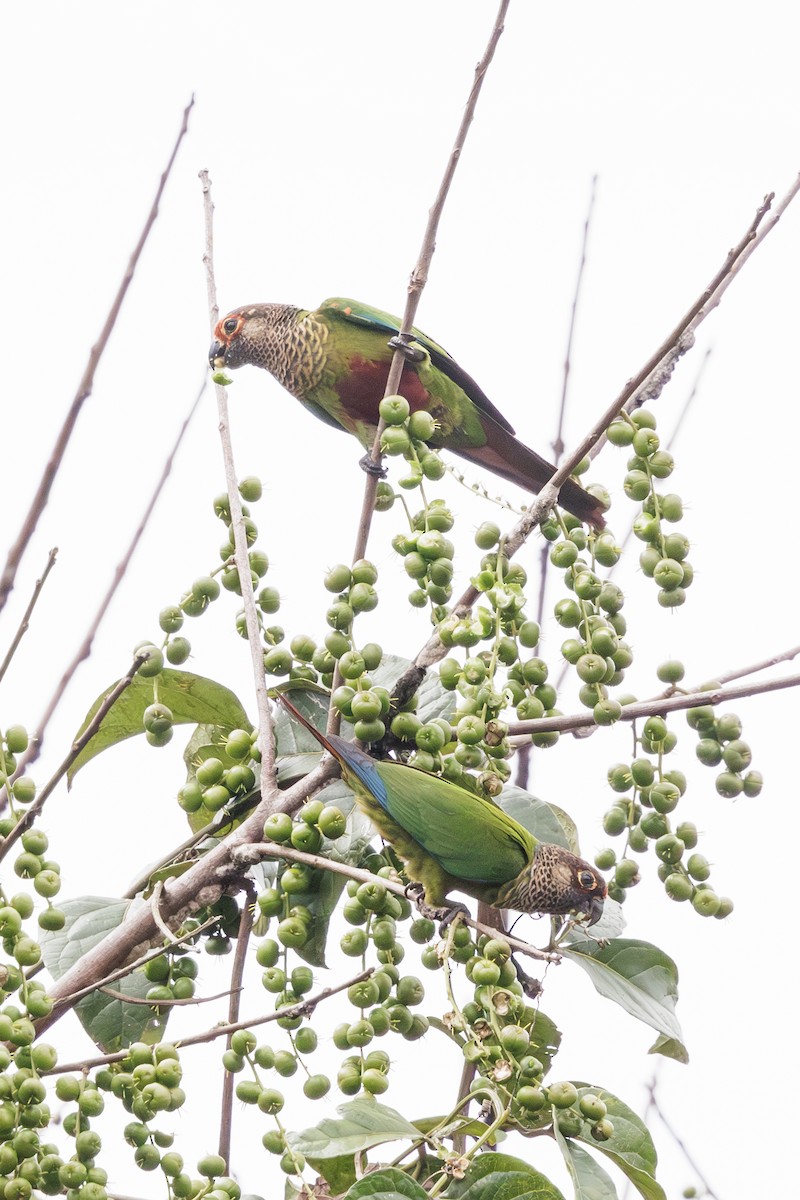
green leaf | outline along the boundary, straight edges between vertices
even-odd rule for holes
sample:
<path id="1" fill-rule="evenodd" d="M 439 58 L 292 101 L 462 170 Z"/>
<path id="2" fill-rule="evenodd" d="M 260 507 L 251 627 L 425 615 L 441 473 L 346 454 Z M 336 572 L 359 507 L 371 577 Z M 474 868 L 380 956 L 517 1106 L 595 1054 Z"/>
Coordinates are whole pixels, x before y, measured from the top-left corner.
<path id="1" fill-rule="evenodd" d="M 588 1092 L 601 1096 L 608 1109 L 607 1115 L 614 1127 L 613 1136 L 606 1141 L 598 1142 L 591 1137 L 591 1122 L 584 1120 L 581 1132 L 576 1139 L 557 1137 L 564 1153 L 564 1142 L 568 1153 L 575 1153 L 574 1140 L 580 1140 L 606 1156 L 621 1170 L 646 1200 L 666 1200 L 665 1194 L 655 1178 L 657 1155 L 651 1136 L 640 1117 L 622 1101 L 601 1087 L 573 1080 L 581 1095 Z M 598 1200 L 606 1200 L 606 1193 L 598 1192 Z M 594 1193 L 588 1191 L 587 1195 L 594 1200 Z M 610 1192 L 609 1196 L 614 1197 L 617 1192 Z M 571 1163 L 567 1160 L 568 1170 Z"/>
<path id="2" fill-rule="evenodd" d="M 671 1048 L 670 1056 L 684 1062 L 688 1060 L 675 1010 L 678 993 L 678 970 L 672 959 L 652 944 L 632 939 L 615 939 L 602 946 L 589 940 L 561 947 L 562 954 L 582 967 L 589 975 L 597 991 L 618 1004 L 633 1016 L 656 1029 L 667 1041 L 657 1041 L 652 1052 L 663 1052 L 661 1046 Z"/>
<path id="3" fill-rule="evenodd" d="M 503 791 L 498 800 L 499 805 L 512 817 L 540 841 L 556 844 L 576 854 L 580 853 L 576 826 L 566 812 L 557 806 L 538 799 L 526 791 L 515 786 L 507 786 Z"/>
<path id="4" fill-rule="evenodd" d="M 673 1059 L 684 1064 L 688 1063 L 689 1059 L 687 1051 L 684 1045 L 680 1041 L 660 1035 L 649 1049 L 648 1053 L 653 1054 L 659 1054 Z"/>
<path id="5" fill-rule="evenodd" d="M 297 1133 L 288 1134 L 288 1140 L 294 1149 L 303 1153 L 309 1161 L 338 1158 L 347 1155 L 352 1156 L 378 1144 L 404 1139 L 418 1139 L 418 1129 L 394 1109 L 363 1097 L 343 1104 L 337 1108 L 340 1119 L 325 1118 L 318 1125 Z"/>
<path id="6" fill-rule="evenodd" d="M 554 1122 L 554 1135 L 563 1155 L 567 1169 L 572 1179 L 575 1193 L 575 1200 L 618 1200 L 618 1193 L 611 1178 L 603 1168 L 576 1142 L 563 1136 L 558 1129 L 557 1122 Z"/>
<path id="7" fill-rule="evenodd" d="M 133 901 L 111 898 L 88 896 L 58 903 L 66 918 L 65 926 L 59 931 L 40 934 L 44 962 L 49 972 L 57 979 L 66 972 L 90 950 L 121 924 Z M 166 1017 L 156 1017 L 153 1008 L 142 1004 L 130 1004 L 96 990 L 76 1003 L 75 1011 L 87 1034 L 104 1053 L 113 1053 L 128 1046 L 135 1041 L 156 1042 L 162 1038 L 166 1025 Z M 143 1000 L 152 985 L 141 971 L 135 971 L 110 985 L 113 990 L 133 999 Z"/>
<path id="8" fill-rule="evenodd" d="M 235 694 L 216 681 L 184 671 L 165 669 L 155 679 L 136 676 L 106 716 L 100 729 L 83 749 L 69 769 L 68 780 L 70 785 L 79 770 L 96 755 L 126 739 L 144 732 L 142 722 L 144 711 L 153 702 L 154 686 L 157 682 L 159 701 L 171 709 L 176 724 L 206 723 L 228 732 L 235 728 L 252 729 L 247 714 Z M 87 728 L 110 688 L 100 695 L 90 709 L 77 733 L 76 738 Z"/>
<path id="9" fill-rule="evenodd" d="M 348 1190 L 342 1200 L 364 1200 L 369 1197 L 373 1200 L 428 1200 L 429 1193 L 402 1171 L 396 1168 L 385 1168 L 362 1178 Z"/>
<path id="10" fill-rule="evenodd" d="M 479 1156 L 469 1167 L 463 1179 L 451 1184 L 445 1195 L 462 1200 L 564 1200 L 563 1194 L 546 1177 L 522 1160 L 509 1155 L 493 1152 L 488 1152 Z"/>

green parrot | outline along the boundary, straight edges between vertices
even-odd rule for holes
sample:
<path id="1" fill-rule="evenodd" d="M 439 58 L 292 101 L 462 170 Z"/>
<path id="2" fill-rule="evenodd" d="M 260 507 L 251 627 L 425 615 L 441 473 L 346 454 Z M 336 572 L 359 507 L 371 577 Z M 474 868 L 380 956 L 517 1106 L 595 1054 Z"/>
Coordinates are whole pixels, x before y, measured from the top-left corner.
<path id="1" fill-rule="evenodd" d="M 209 353 L 211 368 L 237 368 L 248 363 L 266 369 L 311 412 L 329 424 L 353 434 L 368 451 L 372 446 L 379 418 L 379 405 L 383 396 L 394 348 L 400 348 L 407 355 L 399 390 L 413 410 L 427 409 L 438 425 L 431 445 L 449 450 L 530 492 L 537 492 L 552 478 L 555 468 L 516 438 L 512 427 L 473 380 L 444 349 L 416 328 L 409 344 L 398 338 L 401 321 L 385 312 L 346 298 L 331 298 L 313 311 L 280 304 L 252 304 L 234 310 L 218 321 Z M 560 502 L 574 515 L 600 529 L 604 526 L 601 504 L 578 484 L 569 479 L 561 487 Z"/>
<path id="2" fill-rule="evenodd" d="M 420 910 L 433 919 L 449 918 L 461 906 L 448 904 L 446 896 L 455 889 L 497 908 L 508 908 L 527 913 L 565 914 L 574 911 L 587 915 L 590 926 L 600 918 L 607 889 L 604 880 L 590 864 L 558 845 L 541 842 L 497 805 L 441 777 L 396 761 L 374 759 L 343 737 L 323 735 L 282 693 L 277 694 L 281 703 L 339 762 L 344 780 L 353 792 L 359 806 L 404 861 L 408 877 L 423 887 L 424 899 Z"/>

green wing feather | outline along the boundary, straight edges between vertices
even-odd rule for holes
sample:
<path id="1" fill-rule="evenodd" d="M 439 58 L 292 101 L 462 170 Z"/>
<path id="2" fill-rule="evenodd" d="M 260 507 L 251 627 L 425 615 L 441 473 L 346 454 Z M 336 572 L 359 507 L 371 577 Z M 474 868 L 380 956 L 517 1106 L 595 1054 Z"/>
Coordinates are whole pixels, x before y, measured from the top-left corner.
<path id="1" fill-rule="evenodd" d="M 393 819 L 451 876 L 465 881 L 500 884 L 514 878 L 532 862 L 536 842 L 532 835 L 495 805 L 450 782 L 401 764 L 381 762 L 375 765 L 386 790 L 386 798 L 382 805 Z"/>
<path id="2" fill-rule="evenodd" d="M 472 377 L 467 374 L 444 348 L 415 326 L 411 328 L 415 339 L 429 354 L 432 365 L 463 391 L 479 412 L 486 416 L 510 434 L 514 434 L 514 428 L 503 415 L 492 403 Z M 399 332 L 401 325 L 400 319 L 381 310 L 348 298 L 336 297 L 325 300 L 318 309 L 349 323 L 373 330 L 388 333 L 391 337 Z M 478 440 L 485 441 L 485 434 Z"/>

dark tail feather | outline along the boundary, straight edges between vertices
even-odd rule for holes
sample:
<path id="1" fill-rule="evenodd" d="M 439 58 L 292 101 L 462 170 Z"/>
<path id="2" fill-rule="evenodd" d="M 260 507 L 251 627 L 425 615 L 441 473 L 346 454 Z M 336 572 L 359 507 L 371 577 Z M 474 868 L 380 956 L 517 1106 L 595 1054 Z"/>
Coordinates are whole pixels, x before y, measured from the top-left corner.
<path id="1" fill-rule="evenodd" d="M 275 694 L 275 698 L 283 705 L 300 724 L 308 730 L 325 749 L 340 761 L 342 757 L 330 740 L 316 728 L 310 720 L 296 708 L 294 704 L 290 701 L 285 693 L 280 692 Z"/>
<path id="2" fill-rule="evenodd" d="M 557 469 L 501 426 L 482 415 L 482 423 L 488 439 L 484 446 L 458 448 L 449 446 L 453 452 L 530 492 L 537 493 L 552 477 Z M 604 528 L 605 522 L 602 509 L 598 501 L 575 482 L 569 479 L 562 484 L 558 502 L 574 515 L 598 529 Z"/>

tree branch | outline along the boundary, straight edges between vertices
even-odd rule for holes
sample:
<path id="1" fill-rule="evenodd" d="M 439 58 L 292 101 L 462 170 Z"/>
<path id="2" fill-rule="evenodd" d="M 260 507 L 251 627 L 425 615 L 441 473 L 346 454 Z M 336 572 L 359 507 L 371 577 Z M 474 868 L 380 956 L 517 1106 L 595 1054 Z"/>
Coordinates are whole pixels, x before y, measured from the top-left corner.
<path id="1" fill-rule="evenodd" d="M 706 691 L 672 695 L 629 704 L 622 707 L 620 720 L 631 721 L 644 717 L 708 705 L 714 706 L 730 700 L 745 698 L 774 691 L 800 686 L 800 674 L 761 683 L 752 683 L 729 688 L 719 687 Z M 509 737 L 552 731 L 568 732 L 596 726 L 592 712 L 581 713 L 509 723 Z"/>
<path id="2" fill-rule="evenodd" d="M 278 792 L 275 770 L 275 744 L 272 718 L 267 695 L 260 624 L 255 601 L 245 528 L 231 441 L 226 387 L 215 384 L 219 421 L 219 429 L 234 536 L 236 566 L 238 571 L 253 672 L 258 715 L 258 744 L 261 756 L 261 772 L 260 776 L 262 803 L 268 809 L 276 803 Z M 213 203 L 211 197 L 211 183 L 208 171 L 204 168 L 199 174 L 203 189 L 205 228 L 205 250 L 203 261 L 205 265 L 210 324 L 212 333 L 218 318 L 218 310 L 213 261 Z"/>
<path id="3" fill-rule="evenodd" d="M 140 237 L 130 259 L 121 283 L 97 341 L 92 348 L 75 396 L 63 424 L 18 537 L 9 552 L 0 581 L 0 612 L 14 586 L 18 566 L 37 526 L 39 518 L 47 504 L 51 487 L 60 466 L 83 404 L 92 392 L 95 372 L 114 327 L 146 241 L 158 215 L 160 201 L 183 139 L 188 129 L 189 114 L 194 104 L 193 95 L 183 113 L 181 126 L 165 170 L 162 174 Z"/>
<path id="4" fill-rule="evenodd" d="M 29 627 L 31 615 L 48 576 L 55 563 L 59 548 L 55 547 L 49 551 L 47 562 L 41 578 L 36 581 L 31 597 L 4 659 L 0 667 L 0 682 L 4 676 L 22 639 Z"/>

